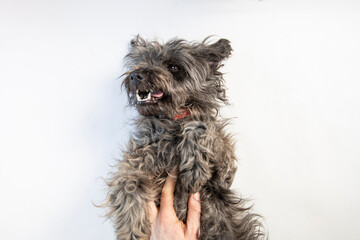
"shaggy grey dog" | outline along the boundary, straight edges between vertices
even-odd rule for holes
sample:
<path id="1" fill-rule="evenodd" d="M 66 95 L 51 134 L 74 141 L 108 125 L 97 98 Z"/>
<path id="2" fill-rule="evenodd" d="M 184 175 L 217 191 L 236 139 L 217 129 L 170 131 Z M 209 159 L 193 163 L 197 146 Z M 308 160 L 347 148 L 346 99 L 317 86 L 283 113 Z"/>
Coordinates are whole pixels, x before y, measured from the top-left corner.
<path id="1" fill-rule="evenodd" d="M 218 116 L 219 107 L 227 101 L 225 92 L 223 76 L 219 69 L 222 65 L 222 61 L 230 56 L 232 49 L 228 40 L 221 39 L 214 43 L 208 43 L 208 38 L 200 43 L 174 39 L 164 44 L 154 41 L 146 41 L 138 36 L 131 41 L 131 50 L 125 58 L 129 71 L 125 73 L 123 84 L 127 91 L 130 105 L 134 105 L 140 114 L 137 124 L 137 130 L 131 138 L 116 171 L 108 182 L 109 188 L 108 198 L 105 204 L 109 209 L 108 213 L 114 223 L 117 239 L 150 239 L 150 225 L 147 218 L 147 202 L 154 201 L 159 205 L 161 190 L 167 176 L 171 169 L 178 166 L 178 178 L 174 195 L 174 205 L 178 218 L 185 222 L 186 220 L 189 195 L 199 191 L 201 196 L 201 222 L 199 239 L 246 240 L 263 239 L 262 226 L 257 215 L 252 213 L 250 209 L 244 206 L 245 201 L 235 195 L 230 189 L 236 169 L 235 164 L 234 145 L 230 135 L 225 132 L 224 128 L 228 122 Z"/>

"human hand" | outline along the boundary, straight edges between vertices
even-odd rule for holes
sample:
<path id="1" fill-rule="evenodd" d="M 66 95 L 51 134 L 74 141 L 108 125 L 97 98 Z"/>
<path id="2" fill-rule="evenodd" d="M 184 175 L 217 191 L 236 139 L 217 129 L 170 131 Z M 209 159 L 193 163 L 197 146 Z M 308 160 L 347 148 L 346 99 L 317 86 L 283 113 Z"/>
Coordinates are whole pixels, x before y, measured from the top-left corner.
<path id="1" fill-rule="evenodd" d="M 155 202 L 149 202 L 148 205 L 149 220 L 151 224 L 151 240 L 197 240 L 200 224 L 200 214 L 201 210 L 200 197 L 199 193 L 192 194 L 189 199 L 188 208 L 187 223 L 185 224 L 177 218 L 175 210 L 173 206 L 175 185 L 177 180 L 176 169 L 174 168 L 167 178 L 162 191 L 160 202 L 160 208 L 157 208 Z"/>

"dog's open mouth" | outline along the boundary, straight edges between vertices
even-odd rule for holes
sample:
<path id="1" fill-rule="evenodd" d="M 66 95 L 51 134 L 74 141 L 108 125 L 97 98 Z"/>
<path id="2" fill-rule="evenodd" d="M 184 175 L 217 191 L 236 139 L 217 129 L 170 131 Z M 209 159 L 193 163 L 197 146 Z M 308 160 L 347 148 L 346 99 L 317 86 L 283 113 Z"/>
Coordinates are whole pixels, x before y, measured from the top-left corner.
<path id="1" fill-rule="evenodd" d="M 163 92 L 158 90 L 156 91 L 143 91 L 137 90 L 136 92 L 137 102 L 138 104 L 149 103 L 155 103 L 160 99 L 163 97 Z"/>

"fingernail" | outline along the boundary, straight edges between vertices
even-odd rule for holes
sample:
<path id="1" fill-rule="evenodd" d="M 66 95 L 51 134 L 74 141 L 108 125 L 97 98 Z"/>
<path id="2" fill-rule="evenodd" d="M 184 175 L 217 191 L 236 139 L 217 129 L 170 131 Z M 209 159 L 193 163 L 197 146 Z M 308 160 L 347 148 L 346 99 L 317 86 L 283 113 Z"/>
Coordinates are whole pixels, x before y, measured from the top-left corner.
<path id="1" fill-rule="evenodd" d="M 198 192 L 194 194 L 193 197 L 195 200 L 200 201 L 200 193 Z"/>

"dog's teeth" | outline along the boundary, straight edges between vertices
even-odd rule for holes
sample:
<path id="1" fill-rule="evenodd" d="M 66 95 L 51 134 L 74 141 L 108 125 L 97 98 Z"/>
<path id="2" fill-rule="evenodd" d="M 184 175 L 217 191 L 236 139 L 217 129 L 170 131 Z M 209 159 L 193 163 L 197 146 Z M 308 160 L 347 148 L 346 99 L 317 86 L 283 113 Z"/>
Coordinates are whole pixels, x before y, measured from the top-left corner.
<path id="1" fill-rule="evenodd" d="M 136 95 L 137 101 L 140 101 L 141 99 L 138 93 L 138 90 L 136 90 Z"/>
<path id="2" fill-rule="evenodd" d="M 143 98 L 139 95 L 139 91 L 137 89 L 136 93 L 137 101 L 140 102 L 147 101 L 151 100 L 151 92 L 148 92 L 147 96 Z"/>

